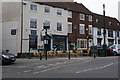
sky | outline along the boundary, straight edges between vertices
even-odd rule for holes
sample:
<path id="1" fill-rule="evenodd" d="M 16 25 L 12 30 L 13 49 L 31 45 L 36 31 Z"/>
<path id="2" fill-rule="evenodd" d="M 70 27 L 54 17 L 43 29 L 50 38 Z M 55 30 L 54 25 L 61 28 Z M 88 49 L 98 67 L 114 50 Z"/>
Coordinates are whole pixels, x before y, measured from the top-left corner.
<path id="1" fill-rule="evenodd" d="M 103 4 L 105 4 L 105 11 L 106 15 L 105 13 L 106 16 L 114 17 L 118 19 L 118 3 L 120 0 L 73 0 L 76 2 L 81 3 L 85 6 L 91 11 L 95 13 L 102 14 L 103 14 Z"/>

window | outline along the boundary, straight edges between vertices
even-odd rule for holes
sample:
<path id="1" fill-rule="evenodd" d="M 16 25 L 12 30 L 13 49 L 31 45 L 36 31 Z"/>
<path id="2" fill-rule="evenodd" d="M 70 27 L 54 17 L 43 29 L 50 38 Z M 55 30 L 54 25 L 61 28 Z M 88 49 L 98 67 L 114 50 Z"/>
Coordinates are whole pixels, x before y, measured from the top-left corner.
<path id="1" fill-rule="evenodd" d="M 31 18 L 30 21 L 30 28 L 37 28 L 37 19 Z"/>
<path id="2" fill-rule="evenodd" d="M 80 20 L 85 20 L 85 15 L 81 13 L 80 14 Z"/>
<path id="3" fill-rule="evenodd" d="M 50 21 L 49 20 L 45 20 L 44 24 L 43 22 L 43 28 L 45 26 L 49 26 L 50 28 Z"/>
<path id="4" fill-rule="evenodd" d="M 45 7 L 45 11 L 43 12 L 47 13 L 50 13 L 50 7 Z"/>
<path id="5" fill-rule="evenodd" d="M 72 18 L 72 11 L 68 11 L 68 17 L 71 18 Z"/>
<path id="6" fill-rule="evenodd" d="M 80 34 L 85 34 L 85 24 L 80 24 Z"/>
<path id="7" fill-rule="evenodd" d="M 112 30 L 108 30 L 108 37 L 113 37 L 113 31 Z"/>
<path id="8" fill-rule="evenodd" d="M 120 37 L 119 31 L 117 31 L 117 37 Z"/>
<path id="9" fill-rule="evenodd" d="M 87 48 L 87 40 L 85 39 L 79 39 L 77 42 L 77 46 L 80 48 Z"/>
<path id="10" fill-rule="evenodd" d="M 62 15 L 62 10 L 57 10 L 57 15 Z"/>
<path id="11" fill-rule="evenodd" d="M 98 28 L 97 33 L 97 35 L 101 35 L 101 30 L 102 29 Z"/>
<path id="12" fill-rule="evenodd" d="M 68 23 L 68 33 L 72 33 L 72 23 Z"/>
<path id="13" fill-rule="evenodd" d="M 117 22 L 117 26 L 120 26 L 119 22 L 118 24 Z"/>
<path id="14" fill-rule="evenodd" d="M 93 35 L 92 34 L 93 29 L 92 31 L 92 25 L 89 25 L 89 35 Z"/>
<path id="15" fill-rule="evenodd" d="M 62 31 L 62 23 L 57 23 L 57 31 Z"/>
<path id="16" fill-rule="evenodd" d="M 37 35 L 37 30 L 31 30 L 31 35 Z"/>
<path id="17" fill-rule="evenodd" d="M 95 19 L 95 22 L 98 23 L 99 23 L 99 19 Z"/>
<path id="18" fill-rule="evenodd" d="M 11 35 L 16 35 L 16 29 L 12 29 L 11 31 Z"/>
<path id="19" fill-rule="evenodd" d="M 92 21 L 92 17 L 93 16 L 89 15 L 89 21 Z"/>
<path id="20" fill-rule="evenodd" d="M 112 22 L 109 22 L 109 25 L 112 25 Z"/>
<path id="21" fill-rule="evenodd" d="M 30 4 L 30 10 L 33 11 L 37 11 L 37 5 L 33 4 Z"/>

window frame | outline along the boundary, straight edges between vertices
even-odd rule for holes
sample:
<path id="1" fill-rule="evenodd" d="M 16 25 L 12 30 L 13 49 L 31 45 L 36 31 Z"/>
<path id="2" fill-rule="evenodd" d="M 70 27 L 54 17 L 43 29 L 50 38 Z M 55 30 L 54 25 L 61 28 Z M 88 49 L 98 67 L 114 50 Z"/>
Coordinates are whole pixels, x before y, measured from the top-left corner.
<path id="1" fill-rule="evenodd" d="M 38 10 L 38 5 L 36 4 L 31 3 L 29 9 L 31 10 L 29 11 L 33 11 L 37 12 Z M 36 10 L 35 8 L 31 9 L 31 5 L 36 6 Z"/>
<path id="2" fill-rule="evenodd" d="M 92 15 L 89 15 L 88 18 L 89 21 L 92 21 L 93 18 Z"/>
<path id="3" fill-rule="evenodd" d="M 50 14 L 51 10 L 50 12 L 50 7 L 46 6 L 44 8 L 44 13 Z"/>
<path id="4" fill-rule="evenodd" d="M 72 33 L 73 31 L 72 27 L 73 28 L 72 22 L 68 22 L 68 33 Z M 72 26 L 69 26 L 70 25 Z"/>
<path id="5" fill-rule="evenodd" d="M 89 35 L 90 35 L 94 34 L 91 32 L 93 32 L 92 25 L 88 25 L 89 29 L 88 28 L 89 32 L 88 30 Z"/>
<path id="6" fill-rule="evenodd" d="M 62 32 L 62 28 L 63 24 L 61 22 L 57 22 L 57 30 L 58 32 Z M 60 25 L 61 26 L 58 25 L 59 23 Z M 59 31 L 59 29 L 60 29 L 60 30 Z"/>
<path id="7" fill-rule="evenodd" d="M 85 14 L 81 13 L 80 12 L 80 16 L 79 14 L 80 18 L 79 16 L 80 20 L 85 20 Z"/>
<path id="8" fill-rule="evenodd" d="M 79 33 L 81 34 L 85 34 L 85 24 L 79 24 Z M 81 29 L 82 26 L 82 31 Z"/>
<path id="9" fill-rule="evenodd" d="M 72 11 L 68 11 L 68 18 L 72 18 Z"/>
<path id="10" fill-rule="evenodd" d="M 62 10 L 58 9 L 57 10 L 57 14 L 58 16 L 62 16 Z M 59 13 L 60 11 L 60 15 Z"/>
<path id="11" fill-rule="evenodd" d="M 38 25 L 38 19 L 36 18 L 31 17 L 30 20 L 29 24 L 30 22 L 30 28 L 33 29 L 37 29 Z M 31 27 L 31 20 L 36 20 L 36 27 Z"/>
<path id="12" fill-rule="evenodd" d="M 11 35 L 16 35 L 17 34 L 17 30 L 15 29 L 11 29 Z"/>

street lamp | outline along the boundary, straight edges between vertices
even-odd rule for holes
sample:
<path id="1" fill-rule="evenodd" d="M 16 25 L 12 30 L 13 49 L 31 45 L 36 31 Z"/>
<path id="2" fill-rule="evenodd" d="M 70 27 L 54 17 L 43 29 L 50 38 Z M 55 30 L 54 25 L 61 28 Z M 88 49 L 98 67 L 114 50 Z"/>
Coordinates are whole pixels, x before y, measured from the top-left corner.
<path id="1" fill-rule="evenodd" d="M 103 34 L 104 38 L 104 42 L 103 47 L 104 51 L 104 55 L 107 56 L 106 53 L 107 46 L 106 43 L 106 36 L 105 23 L 105 4 L 103 4 L 103 19 L 104 25 L 103 23 L 104 27 Z"/>

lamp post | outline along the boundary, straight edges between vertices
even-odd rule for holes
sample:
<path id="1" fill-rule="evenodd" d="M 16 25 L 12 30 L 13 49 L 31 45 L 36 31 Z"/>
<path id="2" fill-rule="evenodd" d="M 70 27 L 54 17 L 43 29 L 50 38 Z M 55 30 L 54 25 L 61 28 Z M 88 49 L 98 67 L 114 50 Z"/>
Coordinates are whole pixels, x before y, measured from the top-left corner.
<path id="1" fill-rule="evenodd" d="M 75 38 L 75 47 L 74 48 L 76 49 L 77 42 L 76 44 L 77 41 L 76 38 L 76 30 L 77 26 L 75 24 L 74 28 Z"/>
<path id="2" fill-rule="evenodd" d="M 103 48 L 104 50 L 104 55 L 107 56 L 106 51 L 107 47 L 106 42 L 106 36 L 105 23 L 105 4 L 103 4 L 103 20 L 104 24 L 103 22 L 104 28 L 103 32 L 104 40 Z"/>
<path id="3" fill-rule="evenodd" d="M 23 0 L 21 2 L 21 42 L 20 49 L 20 53 L 22 53 L 23 43 Z"/>

